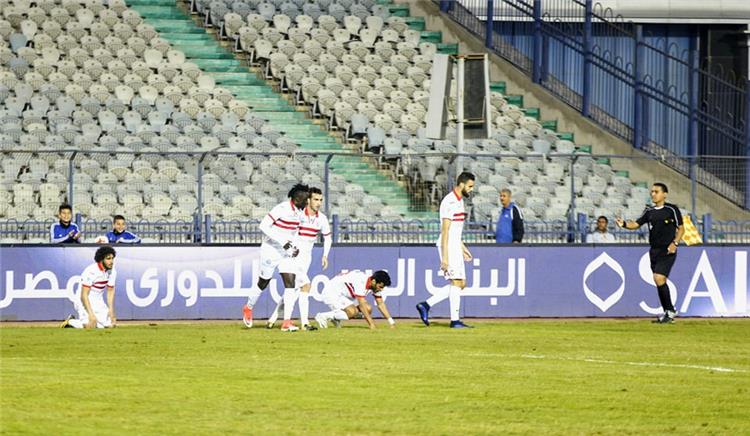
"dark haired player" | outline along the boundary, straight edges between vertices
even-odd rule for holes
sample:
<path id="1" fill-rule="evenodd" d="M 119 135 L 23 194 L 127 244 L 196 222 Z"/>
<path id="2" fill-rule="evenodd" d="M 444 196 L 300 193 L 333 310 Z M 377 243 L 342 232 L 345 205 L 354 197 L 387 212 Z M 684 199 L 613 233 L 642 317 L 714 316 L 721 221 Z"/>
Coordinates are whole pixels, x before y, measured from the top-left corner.
<path id="1" fill-rule="evenodd" d="M 311 187 L 307 206 L 301 216 L 300 226 L 297 238 L 294 243 L 300 250 L 298 256 L 293 258 L 287 257 L 278 266 L 279 273 L 295 273 L 296 288 L 294 294 L 284 294 L 269 318 L 266 328 L 272 328 L 279 316 L 283 316 L 282 329 L 288 328 L 292 323 L 291 319 L 295 300 L 299 298 L 300 321 L 302 329 L 308 331 L 316 330 L 318 329 L 309 323 L 309 293 L 311 286 L 311 281 L 308 275 L 308 271 L 312 260 L 313 247 L 318 238 L 319 233 L 323 235 L 324 246 L 321 264 L 323 271 L 328 267 L 328 256 L 332 242 L 331 231 L 327 216 L 320 211 L 323 200 L 322 192 L 319 188 Z"/>
<path id="2" fill-rule="evenodd" d="M 375 329 L 376 327 L 371 315 L 372 310 L 365 298 L 369 293 L 374 296 L 377 307 L 387 320 L 392 329 L 396 325 L 388 310 L 382 296 L 382 292 L 384 288 L 391 285 L 391 279 L 386 271 L 379 270 L 370 275 L 358 270 L 354 270 L 338 275 L 330 280 L 324 288 L 322 293 L 323 301 L 332 310 L 319 313 L 314 317 L 320 328 L 327 328 L 329 322 L 338 323 L 344 320 L 355 318 L 360 311 L 367 322 L 370 329 Z"/>
<path id="3" fill-rule="evenodd" d="M 309 186 L 297 183 L 288 193 L 289 200 L 282 202 L 273 208 L 261 222 L 259 227 L 265 236 L 260 248 L 260 263 L 261 267 L 260 276 L 257 285 L 253 287 L 246 303 L 243 307 L 243 322 L 247 328 L 251 328 L 253 324 L 253 307 L 258 300 L 262 292 L 268 285 L 275 271 L 283 259 L 287 257 L 295 257 L 299 254 L 299 250 L 294 244 L 299 230 L 302 210 L 306 206 L 309 195 Z M 295 282 L 295 273 L 281 273 L 285 289 L 284 293 L 294 294 Z M 290 323 L 282 331 L 296 331 L 300 329 Z"/>
<path id="4" fill-rule="evenodd" d="M 648 223 L 649 229 L 649 242 L 651 247 L 649 251 L 650 263 L 660 302 L 665 313 L 653 322 L 658 323 L 673 323 L 677 314 L 672 301 L 667 283 L 667 279 L 675 262 L 677 246 L 684 233 L 683 219 L 679 209 L 675 204 L 666 203 L 668 188 L 664 183 L 654 183 L 651 189 L 651 196 L 654 206 L 646 208 L 642 216 L 635 221 L 625 221 L 619 218 L 615 221 L 620 227 L 630 230 L 635 230 Z"/>
<path id="5" fill-rule="evenodd" d="M 462 241 L 462 231 L 466 215 L 463 198 L 470 196 L 475 184 L 475 176 L 468 172 L 463 172 L 458 177 L 454 189 L 444 197 L 441 202 L 439 214 L 441 225 L 441 233 L 437 245 L 440 262 L 440 269 L 450 284 L 447 290 L 441 290 L 427 300 L 416 305 L 420 318 L 425 325 L 429 326 L 429 311 L 431 307 L 448 298 L 450 308 L 451 328 L 472 328 L 460 321 L 460 294 L 466 285 L 465 262 L 472 259 L 471 253 Z"/>
<path id="6" fill-rule="evenodd" d="M 116 326 L 116 320 L 114 308 L 114 303 L 116 272 L 114 266 L 115 250 L 109 246 L 102 246 L 95 252 L 94 263 L 88 266 L 81 275 L 80 288 L 79 294 L 74 297 L 73 303 L 77 313 L 77 319 L 69 318 L 64 321 L 61 327 L 68 328 L 107 328 Z M 107 302 L 104 301 L 104 292 L 105 288 L 107 292 Z"/>

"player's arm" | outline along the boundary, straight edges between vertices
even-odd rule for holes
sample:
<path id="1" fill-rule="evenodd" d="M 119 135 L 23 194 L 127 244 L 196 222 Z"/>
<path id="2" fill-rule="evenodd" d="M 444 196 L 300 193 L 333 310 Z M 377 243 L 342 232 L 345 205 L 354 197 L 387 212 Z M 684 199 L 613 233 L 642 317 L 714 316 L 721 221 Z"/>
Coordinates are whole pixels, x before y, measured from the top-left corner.
<path id="1" fill-rule="evenodd" d="M 375 329 L 376 327 L 371 315 L 371 311 L 367 310 L 368 305 L 364 297 L 356 296 L 357 300 L 364 310 L 360 310 L 366 320 L 368 324 L 370 329 Z"/>
<path id="2" fill-rule="evenodd" d="M 109 315 L 113 328 L 116 324 L 116 320 L 114 306 L 115 288 L 112 286 L 107 286 L 107 302 L 109 311 Z"/>
<path id="3" fill-rule="evenodd" d="M 447 271 L 449 267 L 449 262 L 448 239 L 449 231 L 451 224 L 451 219 L 447 218 L 443 218 L 441 228 L 441 237 L 440 242 L 442 259 L 440 268 L 444 271 Z"/>
<path id="4" fill-rule="evenodd" d="M 464 258 L 465 261 L 469 261 L 473 259 L 473 257 L 471 253 L 467 247 L 462 240 L 462 250 Z"/>
<path id="5" fill-rule="evenodd" d="M 387 320 L 391 329 L 395 327 L 395 322 L 391 316 L 385 303 L 383 298 L 375 295 L 375 301 L 377 306 L 379 310 Z"/>
<path id="6" fill-rule="evenodd" d="M 274 229 L 275 218 L 269 213 L 262 219 L 259 228 L 266 236 L 275 241 L 285 249 L 292 247 L 292 242 L 287 239 L 285 235 L 282 235 Z"/>
<path id="7" fill-rule="evenodd" d="M 93 311 L 89 300 L 90 286 L 82 285 L 81 290 L 81 301 L 84 307 L 88 314 L 88 324 L 84 327 L 88 328 L 92 328 L 96 327 L 97 320 Z"/>
<path id="8" fill-rule="evenodd" d="M 323 270 L 327 269 L 328 265 L 328 257 L 332 244 L 332 237 L 330 232 L 326 233 L 328 234 L 323 234 L 324 248 L 322 259 L 322 268 Z"/>

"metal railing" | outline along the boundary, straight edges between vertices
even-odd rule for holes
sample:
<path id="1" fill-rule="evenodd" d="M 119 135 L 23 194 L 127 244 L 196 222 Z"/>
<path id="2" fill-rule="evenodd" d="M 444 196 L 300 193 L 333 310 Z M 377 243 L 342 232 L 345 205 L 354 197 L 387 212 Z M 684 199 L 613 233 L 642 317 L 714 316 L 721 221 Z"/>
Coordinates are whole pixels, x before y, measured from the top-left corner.
<path id="1" fill-rule="evenodd" d="M 642 25 L 626 22 L 591 0 L 433 0 L 454 20 L 483 40 L 487 48 L 496 52 L 565 102 L 613 133 L 630 142 L 635 147 L 656 155 L 698 155 L 746 156 L 750 147 L 750 87 L 746 78 L 738 78 L 711 69 L 700 62 L 697 36 L 693 35 L 685 44 L 678 44 L 660 35 L 650 35 Z M 670 164 L 683 174 L 694 177 L 737 204 L 750 208 L 750 192 L 747 166 L 716 168 L 697 158 L 693 160 L 670 159 Z"/>
<path id="2" fill-rule="evenodd" d="M 336 243 L 434 243 L 438 234 L 437 207 L 455 175 L 455 154 L 405 152 L 401 155 L 334 153 L 270 153 L 210 151 L 198 152 L 60 151 L 1 151 L 3 178 L 0 182 L 0 242 L 42 243 L 48 240 L 49 230 L 60 203 L 71 202 L 86 242 L 109 231 L 113 214 L 123 214 L 128 220 L 128 227 L 147 242 L 170 243 L 261 243 L 258 221 L 285 196 L 289 187 L 300 180 L 323 189 L 326 212 L 332 221 Z M 632 180 L 626 168 L 637 168 L 657 157 L 604 156 L 578 152 L 571 154 L 490 154 L 477 149 L 465 155 L 464 166 L 477 175 L 477 188 L 467 204 L 471 217 L 464 230 L 468 243 L 493 243 L 495 222 L 499 211 L 499 190 L 509 188 L 526 215 L 526 243 L 560 243 L 584 241 L 589 222 L 576 216 L 582 211 L 591 218 L 601 214 L 635 219 L 648 201 L 648 181 Z M 738 216 L 738 221 L 716 222 L 708 214 L 700 220 L 707 242 L 747 242 L 750 238 L 748 218 Z M 688 187 L 673 187 L 673 192 L 690 190 L 691 204 L 677 202 L 695 217 L 711 211 L 697 209 L 696 180 Z M 743 166 L 742 158 L 702 157 L 709 164 Z M 618 239 L 625 242 L 644 242 L 644 233 L 630 232 L 620 233 L 615 230 Z"/>
<path id="3" fill-rule="evenodd" d="M 141 220 L 128 223 L 128 230 L 134 232 L 147 244 L 260 244 L 264 238 L 258 227 L 260 220 L 213 220 L 210 215 L 204 216 L 202 221 L 196 214 L 194 222 L 172 222 L 162 221 L 150 222 Z M 335 244 L 435 244 L 439 235 L 439 220 L 400 220 L 396 221 L 339 219 L 338 215 L 333 215 L 331 224 Z M 524 244 L 552 244 L 585 243 L 586 235 L 595 231 L 596 221 L 583 216 L 575 224 L 565 220 L 546 221 L 542 220 L 525 221 Z M 706 244 L 750 244 L 750 221 L 714 221 L 709 213 L 694 220 Z M 49 228 L 55 221 L 17 220 L 0 220 L 0 244 L 43 244 L 49 242 Z M 491 221 L 478 222 L 467 221 L 462 239 L 468 244 L 495 244 L 495 223 Z M 94 243 L 94 237 L 104 234 L 111 229 L 111 221 L 84 220 L 79 213 L 74 220 L 79 226 L 87 243 Z M 648 232 L 645 227 L 633 232 L 620 229 L 610 223 L 608 230 L 619 244 L 644 244 L 648 242 Z"/>

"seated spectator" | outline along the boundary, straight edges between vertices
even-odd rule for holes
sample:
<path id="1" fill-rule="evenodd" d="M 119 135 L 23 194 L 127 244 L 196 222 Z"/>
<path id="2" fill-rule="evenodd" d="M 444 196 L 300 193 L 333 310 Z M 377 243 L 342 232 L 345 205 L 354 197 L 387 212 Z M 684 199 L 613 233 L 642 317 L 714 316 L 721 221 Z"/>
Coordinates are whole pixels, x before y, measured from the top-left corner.
<path id="1" fill-rule="evenodd" d="M 121 215 L 115 215 L 113 218 L 113 230 L 106 234 L 107 242 L 113 244 L 117 243 L 136 244 L 141 244 L 141 239 L 131 232 L 126 230 L 126 219 Z"/>
<path id="2" fill-rule="evenodd" d="M 613 234 L 608 232 L 608 218 L 604 216 L 599 216 L 597 219 L 597 225 L 595 231 L 588 234 L 586 238 L 586 243 L 612 243 L 616 242 L 615 238 Z"/>
<path id="3" fill-rule="evenodd" d="M 72 207 L 67 204 L 61 204 L 58 209 L 58 223 L 53 223 L 50 228 L 50 243 L 80 243 L 81 232 L 75 223 L 71 222 L 72 216 Z"/>

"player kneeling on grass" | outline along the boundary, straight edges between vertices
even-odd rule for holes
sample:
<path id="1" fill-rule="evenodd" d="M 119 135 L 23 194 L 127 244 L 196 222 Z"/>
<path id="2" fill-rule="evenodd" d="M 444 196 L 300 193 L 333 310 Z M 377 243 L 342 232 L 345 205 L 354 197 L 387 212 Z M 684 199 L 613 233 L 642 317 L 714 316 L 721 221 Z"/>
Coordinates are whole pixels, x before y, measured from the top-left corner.
<path id="1" fill-rule="evenodd" d="M 80 292 L 72 301 L 77 312 L 77 318 L 69 318 L 63 322 L 62 327 L 67 328 L 105 328 L 114 327 L 116 323 L 114 308 L 114 301 L 116 273 L 114 266 L 115 250 L 108 245 L 97 249 L 94 258 L 95 262 L 87 267 L 82 274 L 80 284 Z M 107 292 L 107 303 L 104 302 L 104 293 L 105 287 Z"/>
<path id="2" fill-rule="evenodd" d="M 370 329 L 376 329 L 375 323 L 372 318 L 372 309 L 365 299 L 368 294 L 372 294 L 379 310 L 387 320 L 391 328 L 395 327 L 395 322 L 391 316 L 381 295 L 384 288 L 391 285 L 391 279 L 386 271 L 377 271 L 370 275 L 358 270 L 342 273 L 331 279 L 322 292 L 323 301 L 332 311 L 319 313 L 314 317 L 320 328 L 327 328 L 330 321 L 337 325 L 341 321 L 355 318 L 360 311 L 368 323 Z"/>

